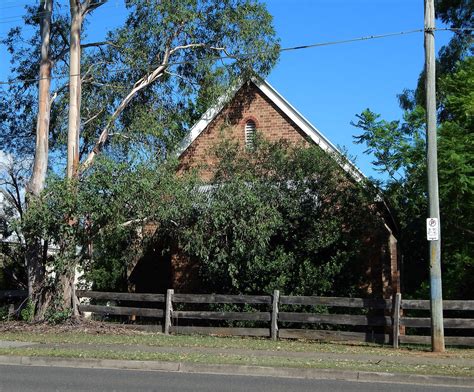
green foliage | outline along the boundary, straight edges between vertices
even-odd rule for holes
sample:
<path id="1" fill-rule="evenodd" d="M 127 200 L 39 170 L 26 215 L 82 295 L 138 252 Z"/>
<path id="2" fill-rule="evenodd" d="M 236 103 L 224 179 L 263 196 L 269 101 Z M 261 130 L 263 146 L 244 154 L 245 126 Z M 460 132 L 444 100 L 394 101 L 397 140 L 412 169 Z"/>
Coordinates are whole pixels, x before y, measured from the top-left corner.
<path id="1" fill-rule="evenodd" d="M 9 316 L 9 306 L 8 304 L 6 305 L 0 306 L 0 321 L 3 321 L 8 320 Z"/>
<path id="2" fill-rule="evenodd" d="M 66 234 L 77 247 L 65 255 L 58 255 L 49 261 L 55 272 L 67 267 L 67 260 L 74 258 L 83 269 L 85 280 L 93 282 L 95 288 L 105 290 L 126 290 L 126 274 L 130 264 L 139 259 L 150 245 L 160 243 L 169 246 L 176 244 L 199 263 L 200 275 L 207 290 L 234 293 L 267 293 L 277 288 L 289 294 L 322 294 L 345 295 L 358 293 L 364 279 L 365 259 L 363 242 L 372 233 L 381 228 L 381 221 L 374 208 L 372 187 L 365 184 L 356 184 L 341 168 L 333 157 L 315 147 L 290 146 L 283 143 L 267 143 L 257 139 L 254 151 L 244 151 L 230 141 L 224 141 L 215 152 L 217 163 L 212 184 L 204 184 L 192 174 L 176 176 L 176 162 L 149 159 L 140 163 L 119 162 L 102 156 L 74 192 L 69 191 L 73 183 L 58 179 L 50 179 L 40 202 L 31 206 L 24 220 L 24 230 L 58 244 Z M 52 322 L 69 316 L 60 306 L 46 315 Z M 63 220 L 66 215 L 77 222 L 73 227 Z"/>
<path id="3" fill-rule="evenodd" d="M 37 199 L 31 201 L 25 214 L 21 216 L 20 235 L 26 242 L 53 246 L 60 250 L 52 257 L 43 259 L 48 270 L 57 274 L 43 283 L 54 291 L 61 292 L 59 282 L 63 274 L 72 276 L 76 265 L 80 265 L 87 278 L 96 282 L 97 288 L 123 287 L 128 262 L 138 257 L 136 249 L 141 249 L 145 239 L 138 233 L 148 220 L 162 222 L 163 226 L 172 225 L 189 206 L 188 199 L 182 196 L 188 189 L 174 180 L 173 162 L 163 164 L 164 158 L 170 156 L 189 127 L 215 100 L 220 94 L 239 80 L 253 74 L 266 75 L 277 60 L 279 47 L 270 15 L 262 3 L 252 0 L 135 0 L 126 2 L 127 15 L 125 24 L 107 34 L 107 45 L 85 45 L 82 56 L 80 160 L 84 159 L 95 144 L 104 127 L 110 125 L 107 142 L 102 152 L 105 157 L 69 183 L 58 176 L 65 164 L 65 149 L 67 137 L 68 89 L 61 75 L 67 75 L 69 64 L 69 9 L 57 2 L 53 11 L 50 40 L 52 69 L 50 128 L 50 174 L 45 192 Z M 11 78 L 25 82 L 12 84 L 2 89 L 0 100 L 0 134 L 3 150 L 18 159 L 33 156 L 35 143 L 34 132 L 38 106 L 37 76 L 40 41 L 37 7 L 27 7 L 23 22 L 34 31 L 22 31 L 21 27 L 13 28 L 3 41 L 12 56 Z M 168 63 L 160 77 L 137 94 L 130 93 L 141 80 L 147 80 L 151 74 L 167 57 Z M 125 99 L 124 109 L 119 116 L 113 115 Z M 81 41 L 87 42 L 86 22 Z"/>
<path id="4" fill-rule="evenodd" d="M 32 322 L 34 318 L 34 315 L 35 307 L 34 303 L 29 300 L 28 300 L 25 305 L 21 310 L 20 312 L 20 316 L 21 320 L 28 322 Z"/>
<path id="5" fill-rule="evenodd" d="M 472 27 L 474 20 L 474 4 L 469 0 L 435 0 L 435 4 L 436 16 L 441 19 L 445 23 L 450 23 L 454 26 L 461 27 Z"/>
<path id="6" fill-rule="evenodd" d="M 25 287 L 26 283 L 26 272 L 24 268 L 24 250 L 21 245 L 4 242 L 0 243 L 0 290 L 15 289 L 21 287 Z"/>
<path id="7" fill-rule="evenodd" d="M 62 308 L 60 304 L 58 303 L 51 307 L 46 311 L 45 318 L 46 321 L 51 324 L 58 324 L 62 323 L 66 321 L 71 317 L 72 313 L 71 309 L 66 309 Z M 59 308 L 57 307 L 60 306 Z"/>
<path id="8" fill-rule="evenodd" d="M 102 156 L 84 178 L 80 179 L 80 186 L 74 181 L 67 181 L 57 177 L 50 177 L 41 198 L 32 202 L 22 221 L 22 231 L 29 236 L 43 239 L 62 250 L 48 260 L 48 267 L 59 275 L 67 271 L 73 261 L 79 266 L 85 280 L 94 283 L 95 288 L 105 290 L 126 290 L 126 275 L 128 264 L 139 258 L 148 238 L 141 233 L 148 222 L 162 222 L 163 227 L 172 226 L 191 205 L 189 195 L 194 179 L 190 177 L 177 178 L 176 173 L 176 162 L 172 160 L 165 161 L 152 159 L 138 163 L 128 162 L 121 162 Z M 65 243 L 65 239 L 69 239 L 70 243 Z"/>
<path id="9" fill-rule="evenodd" d="M 347 294 L 357 292 L 364 278 L 361 245 L 361 241 L 380 221 L 376 214 L 371 212 L 370 204 L 373 199 L 368 187 L 354 183 L 338 165 L 335 160 L 317 147 L 294 147 L 280 143 L 267 143 L 260 140 L 252 152 L 244 151 L 230 142 L 224 142 L 215 153 L 218 160 L 212 185 L 202 186 L 190 218 L 180 223 L 180 229 L 175 233 L 179 243 L 189 255 L 199 260 L 201 278 L 207 291 L 238 293 L 268 293 L 275 289 L 283 290 L 287 294 Z"/>
<path id="10" fill-rule="evenodd" d="M 126 2 L 126 20 L 123 25 L 107 33 L 108 45 L 89 46 L 82 49 L 81 66 L 84 76 L 81 86 L 81 159 L 92 148 L 105 125 L 112 120 L 113 129 L 107 147 L 108 154 L 127 155 L 143 148 L 152 148 L 158 153 L 168 152 L 181 141 L 186 129 L 225 91 L 238 80 L 255 73 L 264 76 L 270 71 L 278 57 L 279 40 L 276 38 L 271 16 L 263 4 L 255 0 L 134 0 Z M 27 82 L 10 85 L 2 91 L 0 110 L 0 134 L 3 150 L 22 157 L 34 154 L 34 135 L 37 111 L 37 78 L 40 41 L 38 11 L 37 7 L 27 7 L 22 25 L 11 29 L 7 37 L 0 41 L 9 51 L 12 59 L 11 78 Z M 52 96 L 50 134 L 50 147 L 56 166 L 65 164 L 64 151 L 67 139 L 68 90 L 63 78 L 52 79 Z M 69 58 L 69 9 L 56 2 L 53 10 L 50 43 L 50 52 L 53 65 L 52 73 L 56 77 L 68 74 Z M 118 105 L 129 93 L 137 82 L 151 73 L 168 54 L 169 60 L 166 73 L 136 95 L 117 119 L 110 118 Z M 81 38 L 84 43 L 88 43 L 87 30 L 95 27 L 84 22 Z M 240 55 L 253 52 L 251 56 Z M 174 51 L 166 53 L 168 47 Z"/>
<path id="11" fill-rule="evenodd" d="M 469 39 L 470 33 L 458 37 L 440 52 L 438 63 L 439 72 L 437 84 L 438 106 L 438 167 L 442 236 L 443 293 L 446 298 L 472 298 L 474 294 L 474 274 L 473 270 L 474 248 L 474 58 L 468 56 L 468 47 L 457 44 Z M 385 121 L 368 109 L 357 116 L 358 120 L 354 125 L 362 130 L 362 134 L 356 137 L 356 142 L 367 144 L 366 152 L 374 155 L 373 164 L 379 171 L 388 174 L 388 179 L 385 184 L 386 192 L 401 226 L 400 243 L 404 258 L 403 281 L 406 294 L 428 295 L 428 249 L 425 237 L 425 218 L 427 217 L 425 135 L 424 88 L 420 82 L 416 92 L 407 90 L 399 97 L 401 106 L 405 110 L 404 121 Z M 473 6 L 466 2 L 456 1 L 440 1 L 440 15 L 445 22 L 452 21 L 461 25 L 460 19 L 472 18 L 472 14 L 466 11 Z M 425 79 L 422 73 L 420 80 Z"/>

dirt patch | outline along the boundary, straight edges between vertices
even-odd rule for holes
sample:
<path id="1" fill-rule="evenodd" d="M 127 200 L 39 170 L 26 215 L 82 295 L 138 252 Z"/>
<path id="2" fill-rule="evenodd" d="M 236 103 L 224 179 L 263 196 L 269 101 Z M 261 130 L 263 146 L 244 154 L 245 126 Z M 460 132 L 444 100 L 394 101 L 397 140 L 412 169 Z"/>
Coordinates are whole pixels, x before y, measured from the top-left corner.
<path id="1" fill-rule="evenodd" d="M 138 330 L 138 328 L 134 328 L 134 325 L 114 324 L 109 322 L 105 322 L 81 319 L 72 319 L 60 324 L 50 324 L 45 322 L 37 323 L 28 323 L 20 321 L 6 321 L 0 323 L 0 332 L 25 332 L 42 334 L 40 333 L 52 333 L 73 332 L 78 333 L 101 334 L 128 335 L 147 334 L 147 332 Z"/>

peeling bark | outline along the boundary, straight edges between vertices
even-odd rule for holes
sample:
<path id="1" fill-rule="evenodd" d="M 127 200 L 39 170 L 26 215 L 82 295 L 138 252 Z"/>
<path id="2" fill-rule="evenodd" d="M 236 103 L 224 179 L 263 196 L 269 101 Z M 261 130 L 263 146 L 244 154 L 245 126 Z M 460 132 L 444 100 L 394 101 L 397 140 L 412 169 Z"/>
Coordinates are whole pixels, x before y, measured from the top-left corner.
<path id="1" fill-rule="evenodd" d="M 106 2 L 107 1 L 82 0 L 70 0 L 71 23 L 70 28 L 70 44 L 69 51 L 70 55 L 69 76 L 69 108 L 68 127 L 67 156 L 66 179 L 71 180 L 77 177 L 78 173 L 80 154 L 81 98 L 81 41 L 82 25 L 85 17 L 88 13 Z M 61 274 L 56 279 L 58 283 L 58 293 L 61 297 L 62 305 L 64 309 L 72 309 L 72 315 L 78 315 L 77 301 L 75 297 L 75 276 L 76 266 L 75 243 L 74 238 L 70 235 L 71 238 L 64 238 L 63 243 L 60 247 L 60 253 L 67 264 Z M 71 227 L 77 225 L 77 219 L 72 216 L 67 216 L 66 221 Z"/>
<path id="2" fill-rule="evenodd" d="M 41 192 L 44 188 L 48 163 L 48 146 L 50 115 L 50 99 L 51 77 L 52 62 L 50 56 L 50 45 L 51 19 L 53 0 L 42 0 L 40 4 L 40 9 L 41 19 L 40 23 L 41 45 L 41 56 L 39 74 L 39 98 L 36 134 L 35 154 L 32 175 L 27 187 L 27 204 L 32 203 L 37 200 Z M 40 320 L 44 317 L 44 313 L 49 303 L 49 296 L 45 287 L 45 257 L 41 239 L 34 236 L 30 236 L 26 235 L 26 262 L 28 278 L 28 290 L 29 300 L 35 305 L 35 319 Z"/>
<path id="3" fill-rule="evenodd" d="M 83 19 L 82 6 L 80 0 L 70 0 L 71 17 L 70 38 L 70 55 L 69 78 L 69 108 L 67 154 L 67 163 L 66 175 L 69 180 L 76 176 L 79 162 L 79 136 L 80 126 L 81 92 L 81 31 Z"/>

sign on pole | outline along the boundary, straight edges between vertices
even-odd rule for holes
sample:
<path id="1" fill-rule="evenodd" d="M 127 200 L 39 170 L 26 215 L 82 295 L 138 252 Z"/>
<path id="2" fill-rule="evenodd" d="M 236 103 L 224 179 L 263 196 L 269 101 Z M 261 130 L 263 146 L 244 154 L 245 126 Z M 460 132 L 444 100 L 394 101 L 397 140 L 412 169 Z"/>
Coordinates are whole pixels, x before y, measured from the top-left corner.
<path id="1" fill-rule="evenodd" d="M 438 241 L 439 239 L 439 222 L 438 218 L 427 218 L 426 220 L 427 240 L 430 241 Z"/>

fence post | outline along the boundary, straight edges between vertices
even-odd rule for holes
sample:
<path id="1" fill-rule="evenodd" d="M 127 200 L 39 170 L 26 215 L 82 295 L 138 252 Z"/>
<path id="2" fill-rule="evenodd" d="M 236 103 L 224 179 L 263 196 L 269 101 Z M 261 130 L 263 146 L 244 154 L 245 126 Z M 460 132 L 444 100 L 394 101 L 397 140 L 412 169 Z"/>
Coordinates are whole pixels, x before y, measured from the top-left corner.
<path id="1" fill-rule="evenodd" d="M 15 312 L 15 308 L 14 304 L 10 304 L 8 310 L 7 321 L 11 321 L 9 320 L 14 317 Z"/>
<path id="2" fill-rule="evenodd" d="M 168 289 L 166 295 L 165 314 L 164 332 L 167 336 L 169 333 L 172 322 L 171 318 L 172 312 L 172 298 L 174 293 L 174 289 Z"/>
<path id="3" fill-rule="evenodd" d="M 393 306 L 393 317 L 392 324 L 393 328 L 392 335 L 393 344 L 393 348 L 398 349 L 399 347 L 400 324 L 400 319 L 401 297 L 401 293 L 396 293 L 394 299 L 392 306 Z"/>
<path id="4" fill-rule="evenodd" d="M 277 340 L 278 334 L 278 314 L 279 294 L 279 290 L 274 290 L 272 302 L 272 307 L 271 328 L 271 339 L 273 340 Z"/>

